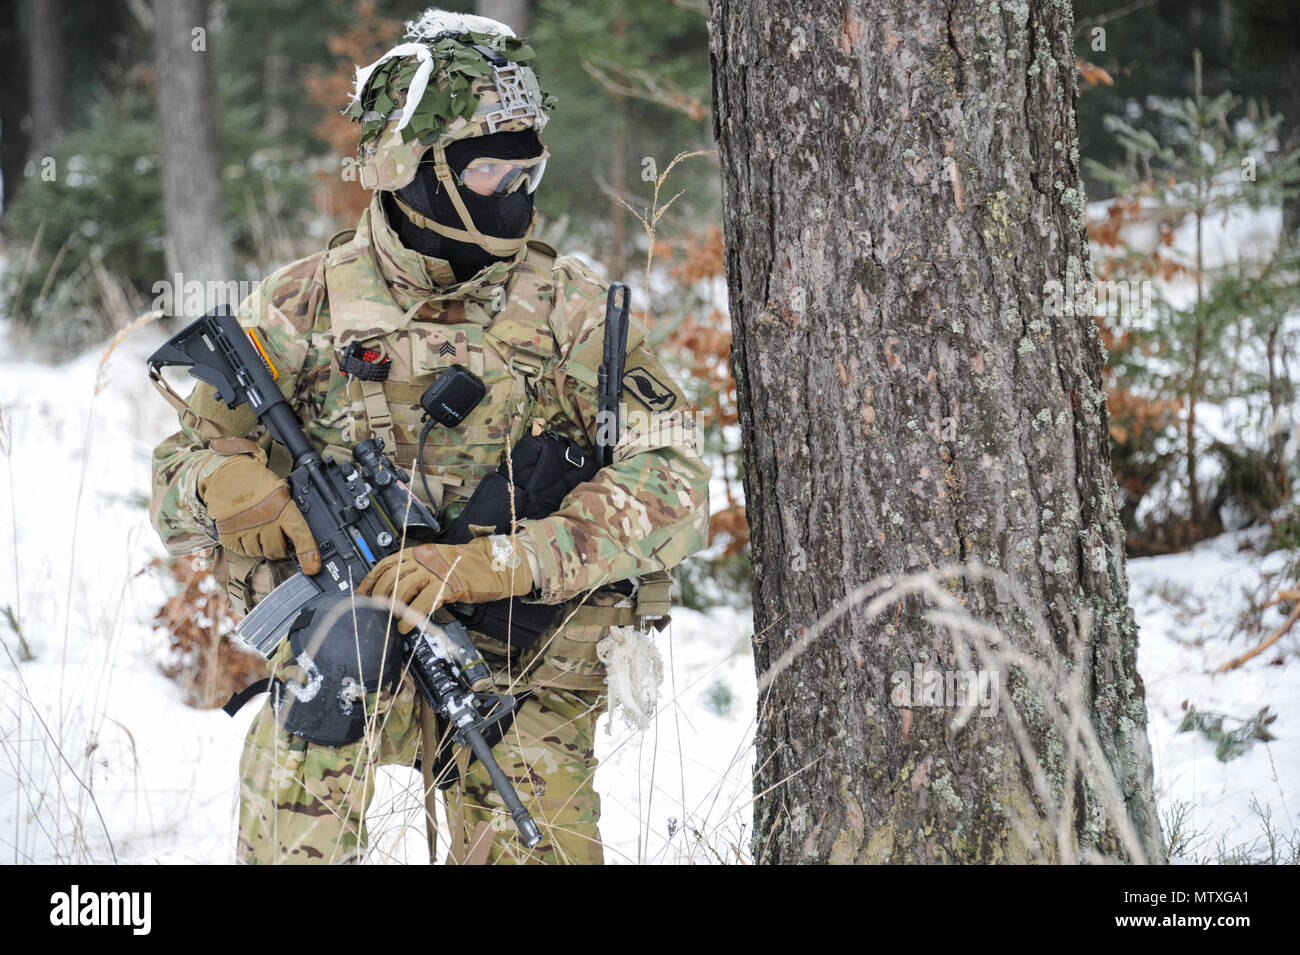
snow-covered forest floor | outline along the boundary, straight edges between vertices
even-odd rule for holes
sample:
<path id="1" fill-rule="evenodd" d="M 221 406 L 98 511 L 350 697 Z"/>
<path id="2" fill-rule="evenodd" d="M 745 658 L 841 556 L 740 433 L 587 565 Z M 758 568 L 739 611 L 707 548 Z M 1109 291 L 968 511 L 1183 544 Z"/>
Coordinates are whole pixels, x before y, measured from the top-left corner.
<path id="1" fill-rule="evenodd" d="M 146 566 L 162 551 L 148 522 L 146 503 L 152 447 L 173 428 L 172 412 L 147 385 L 143 360 L 162 338 L 157 329 L 144 329 L 118 348 L 101 371 L 98 350 L 59 366 L 34 365 L 9 352 L 0 389 L 5 434 L 0 489 L 6 544 L 0 551 L 0 609 L 10 608 L 35 658 L 19 663 L 17 635 L 4 626 L 0 723 L 0 858 L 7 862 L 225 863 L 233 860 L 237 760 L 253 706 L 234 718 L 185 706 L 179 687 L 160 672 L 167 639 L 151 623 L 172 582 Z M 1205 672 L 1253 645 L 1283 619 L 1275 607 L 1242 631 L 1236 625 L 1242 613 L 1277 590 L 1284 554 L 1259 555 L 1260 532 L 1248 530 L 1215 538 L 1184 554 L 1130 562 L 1132 600 L 1141 630 L 1140 671 L 1146 683 L 1159 801 L 1168 819 L 1182 814 L 1184 832 L 1200 834 L 1183 856 L 1195 860 L 1268 855 L 1262 813 L 1270 813 L 1273 827 L 1293 839 L 1300 822 L 1300 676 L 1295 635 L 1234 672 L 1212 677 Z M 748 641 L 752 625 L 748 613 L 723 607 L 704 614 L 679 609 L 661 648 L 666 670 L 659 717 L 643 736 L 605 717 L 599 739 L 602 826 L 610 862 L 736 861 L 747 857 L 755 684 Z M 371 814 L 374 862 L 424 860 L 417 774 L 408 770 L 385 770 Z M 1255 742 L 1229 763 L 1215 758 L 1216 743 L 1200 732 L 1177 733 L 1186 708 L 1245 719 L 1267 705 L 1276 716 L 1272 742 Z"/>

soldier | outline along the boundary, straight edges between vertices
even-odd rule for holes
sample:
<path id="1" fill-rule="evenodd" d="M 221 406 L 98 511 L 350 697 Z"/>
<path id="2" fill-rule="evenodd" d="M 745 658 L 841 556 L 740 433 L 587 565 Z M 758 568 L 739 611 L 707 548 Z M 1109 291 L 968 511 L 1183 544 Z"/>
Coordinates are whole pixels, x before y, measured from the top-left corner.
<path id="1" fill-rule="evenodd" d="M 265 354 L 280 387 L 322 453 L 345 453 L 361 438 L 380 437 L 400 467 L 415 470 L 422 412 L 418 397 L 441 370 L 458 363 L 482 378 L 488 394 L 459 427 L 433 429 L 415 489 L 451 523 L 477 487 L 525 434 L 552 434 L 592 450 L 598 429 L 596 387 L 603 342 L 605 286 L 585 264 L 531 240 L 534 197 L 548 158 L 539 138 L 551 106 L 529 64 L 533 52 L 500 22 L 431 10 L 409 27 L 406 41 L 359 73 L 350 115 L 360 124 L 359 169 L 373 195 L 354 232 L 334 237 L 327 249 L 275 271 L 240 307 L 238 319 Z M 460 780 L 446 795 L 456 860 L 503 862 L 603 862 L 593 747 L 595 722 L 606 706 L 605 670 L 597 651 L 611 628 L 667 614 L 667 570 L 704 544 L 709 469 L 700 458 L 684 398 L 654 354 L 639 323 L 632 322 L 624 384 L 628 426 L 610 464 L 568 494 L 557 511 L 460 544 L 425 544 L 396 553 L 374 567 L 358 591 L 404 602 L 422 617 L 455 602 L 478 603 L 522 596 L 562 607 L 555 624 L 535 640 L 471 632 L 500 686 L 527 697 L 494 753 L 543 832 L 543 842 L 526 850 L 480 765 L 457 761 Z M 181 554 L 219 545 L 219 562 L 235 607 L 243 612 L 296 570 L 290 551 L 307 574 L 320 570 L 318 547 L 285 486 L 289 461 L 244 407 L 232 412 L 201 384 L 181 414 L 182 429 L 155 450 L 152 518 L 170 553 Z M 268 704 L 248 733 L 241 765 L 238 859 L 244 862 L 357 862 L 366 846 L 364 819 L 377 764 L 414 764 L 424 748 L 426 794 L 430 793 L 431 716 L 406 678 L 366 696 L 367 733 L 338 747 L 309 742 L 286 730 Z M 285 641 L 271 662 L 288 679 L 303 678 Z M 633 597 L 600 588 L 627 579 L 640 583 Z"/>

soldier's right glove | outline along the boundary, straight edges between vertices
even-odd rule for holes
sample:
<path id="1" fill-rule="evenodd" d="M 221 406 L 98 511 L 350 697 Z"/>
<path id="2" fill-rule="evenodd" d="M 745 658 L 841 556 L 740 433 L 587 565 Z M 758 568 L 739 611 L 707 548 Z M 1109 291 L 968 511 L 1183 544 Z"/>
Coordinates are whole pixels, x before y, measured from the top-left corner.
<path id="1" fill-rule="evenodd" d="M 528 594 L 534 585 L 532 572 L 518 539 L 505 535 L 489 535 L 461 545 L 421 544 L 392 554 L 375 564 L 357 589 L 357 593 L 381 599 L 395 597 L 421 616 L 431 615 L 440 605 L 462 602 L 477 603 Z M 396 626 L 403 635 L 412 629 L 412 623 L 402 618 Z"/>
<path id="2" fill-rule="evenodd" d="M 215 525 L 221 545 L 226 549 L 249 556 L 282 559 L 289 556 L 288 547 L 290 542 L 303 572 L 311 576 L 320 572 L 321 564 L 318 546 L 302 514 L 290 497 L 287 481 L 273 473 L 266 465 L 266 455 L 256 443 L 245 439 L 216 438 L 208 446 L 228 459 L 210 474 L 198 481 L 198 493 Z"/>

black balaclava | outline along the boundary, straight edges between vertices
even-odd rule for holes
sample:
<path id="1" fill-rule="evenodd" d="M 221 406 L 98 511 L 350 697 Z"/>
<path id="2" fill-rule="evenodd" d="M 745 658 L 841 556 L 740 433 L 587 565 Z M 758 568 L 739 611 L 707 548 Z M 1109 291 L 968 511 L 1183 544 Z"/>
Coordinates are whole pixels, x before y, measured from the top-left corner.
<path id="1" fill-rule="evenodd" d="M 535 131 L 527 131 L 505 132 L 455 141 L 445 148 L 448 164 L 457 180 L 456 186 L 476 228 L 488 237 L 519 238 L 526 233 L 532 223 L 534 196 L 523 187 L 505 196 L 481 196 L 459 183 L 460 174 L 475 158 L 520 159 L 541 155 L 542 147 Z M 447 260 L 458 282 L 464 282 L 491 263 L 508 257 L 494 255 L 477 244 L 452 239 L 411 223 L 388 194 L 383 197 L 385 211 L 403 245 L 421 254 Z M 431 151 L 420 165 L 412 182 L 394 193 L 404 202 L 423 216 L 441 224 L 461 230 L 464 226 L 450 198 L 437 178 Z"/>

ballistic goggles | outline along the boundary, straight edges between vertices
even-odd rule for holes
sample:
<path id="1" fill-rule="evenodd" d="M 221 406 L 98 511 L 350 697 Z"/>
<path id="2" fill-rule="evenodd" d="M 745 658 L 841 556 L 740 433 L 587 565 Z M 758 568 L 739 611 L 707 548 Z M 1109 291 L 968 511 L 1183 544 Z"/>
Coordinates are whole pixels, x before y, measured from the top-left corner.
<path id="1" fill-rule="evenodd" d="M 467 189 L 480 196 L 504 196 L 524 187 L 529 194 L 533 193 L 541 182 L 550 152 L 544 149 L 540 155 L 527 158 L 505 159 L 485 157 L 478 157 L 469 162 L 463 170 L 456 174 L 457 180 Z"/>

